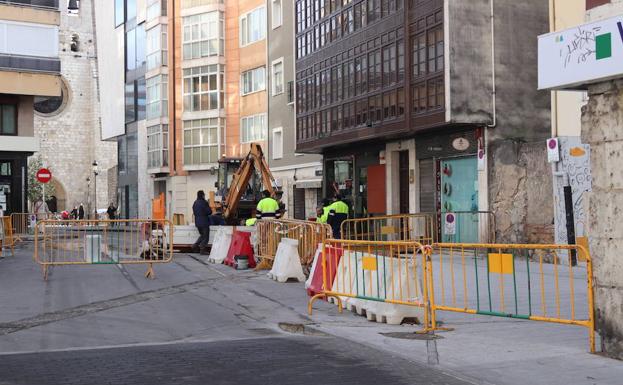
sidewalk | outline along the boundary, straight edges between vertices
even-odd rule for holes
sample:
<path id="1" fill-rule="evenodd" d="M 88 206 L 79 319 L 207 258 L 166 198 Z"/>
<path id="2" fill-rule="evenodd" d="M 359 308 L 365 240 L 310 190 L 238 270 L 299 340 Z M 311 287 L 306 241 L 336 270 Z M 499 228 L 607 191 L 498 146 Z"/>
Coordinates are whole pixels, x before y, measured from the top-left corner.
<path id="1" fill-rule="evenodd" d="M 391 338 L 380 334 L 391 332 L 412 333 L 421 327 L 408 325 L 394 326 L 372 322 L 348 312 L 338 314 L 336 307 L 321 301 L 316 302 L 313 316 L 307 316 L 307 296 L 302 283 L 278 283 L 268 279 L 265 271 L 237 271 L 227 266 L 207 264 L 200 255 L 177 254 L 173 263 L 156 267 L 156 280 L 145 280 L 143 266 L 119 267 L 112 265 L 53 268 L 48 282 L 42 281 L 40 269 L 32 260 L 29 248 L 18 248 L 15 256 L 0 260 L 0 354 L 10 354 L 16 352 L 164 343 L 179 341 L 214 341 L 275 336 L 284 333 L 279 323 L 298 324 L 385 352 L 388 364 L 396 356 L 424 364 L 435 358 L 436 347 L 439 364 L 433 366 L 475 383 L 508 385 L 521 384 L 622 384 L 623 362 L 588 354 L 588 331 L 583 327 L 561 325 L 477 315 L 440 313 L 441 320 L 455 331 L 439 333 L 439 339 L 433 341 Z"/>

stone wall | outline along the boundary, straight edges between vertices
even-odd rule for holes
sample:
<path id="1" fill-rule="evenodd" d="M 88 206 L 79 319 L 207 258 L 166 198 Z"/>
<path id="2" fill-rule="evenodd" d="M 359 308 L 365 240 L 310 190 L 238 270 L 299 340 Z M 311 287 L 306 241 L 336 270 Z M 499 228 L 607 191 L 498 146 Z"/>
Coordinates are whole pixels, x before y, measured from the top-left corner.
<path id="1" fill-rule="evenodd" d="M 593 184 L 591 192 L 586 193 L 589 203 L 589 243 L 593 262 L 595 282 L 596 328 L 601 336 L 602 350 L 612 357 L 623 359 L 623 265 L 620 253 L 623 248 L 623 228 L 620 224 L 621 212 L 623 208 L 623 169 L 620 164 L 623 159 L 623 89 L 623 80 L 603 83 L 589 87 L 589 103 L 583 108 L 582 121 L 582 142 L 590 144 Z"/>
<path id="2" fill-rule="evenodd" d="M 553 225 L 552 182 L 545 145 L 545 141 L 527 143 L 519 141 L 499 139 L 489 143 L 489 210 L 495 212 L 496 222 L 496 238 L 497 242 L 522 243 L 553 243 Z M 545 233 L 540 231 L 547 228 Z"/>

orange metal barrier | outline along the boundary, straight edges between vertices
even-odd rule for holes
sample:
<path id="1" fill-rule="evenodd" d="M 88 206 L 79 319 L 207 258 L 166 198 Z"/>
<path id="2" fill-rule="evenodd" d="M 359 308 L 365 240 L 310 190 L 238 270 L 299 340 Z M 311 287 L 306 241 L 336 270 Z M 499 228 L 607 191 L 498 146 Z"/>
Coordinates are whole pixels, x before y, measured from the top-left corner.
<path id="1" fill-rule="evenodd" d="M 257 221 L 256 226 L 257 230 L 258 250 L 258 256 L 261 260 L 258 269 L 263 268 L 270 268 L 275 257 L 278 246 L 282 238 L 289 238 L 299 240 L 299 255 L 302 265 L 306 266 L 311 264 L 319 244 L 325 239 L 330 237 L 331 231 L 330 226 L 316 222 L 298 220 L 282 219 L 263 219 Z"/>
<path id="2" fill-rule="evenodd" d="M 590 352 L 595 352 L 594 286 L 592 260 L 589 251 L 581 245 L 520 244 L 437 243 L 423 246 L 416 242 L 395 241 L 391 242 L 326 239 L 323 243 L 321 262 L 322 270 L 322 291 L 309 300 L 308 309 L 311 314 L 314 301 L 319 298 L 335 297 L 341 309 L 343 299 L 354 298 L 424 308 L 424 331 L 441 330 L 437 322 L 438 311 L 494 316 L 581 326 L 588 328 Z"/>
<path id="3" fill-rule="evenodd" d="M 341 231 L 342 239 L 352 240 L 379 241 L 411 241 L 426 244 L 432 244 L 436 239 L 435 224 L 434 215 L 430 214 L 416 213 L 418 214 L 406 214 L 387 216 L 350 219 L 343 222 L 341 226 Z"/>
<path id="4" fill-rule="evenodd" d="M 309 314 L 312 314 L 314 300 L 331 297 L 336 298 L 340 311 L 344 300 L 357 299 L 400 305 L 414 306 L 422 308 L 423 324 L 427 331 L 429 323 L 429 300 L 426 288 L 426 255 L 422 251 L 422 244 L 415 242 L 393 241 L 394 242 L 374 241 L 343 240 L 328 239 L 323 244 L 321 259 L 323 286 L 323 292 L 314 296 L 309 300 L 308 307 Z"/>
<path id="5" fill-rule="evenodd" d="M 7 216 L 2 216 L 4 217 L 0 217 L 0 256 L 4 256 L 4 249 L 11 249 L 11 255 L 14 256 L 14 252 L 15 240 L 13 233 L 12 223 L 11 222 L 11 218 Z"/>
<path id="6" fill-rule="evenodd" d="M 35 261 L 42 266 L 44 279 L 47 279 L 49 267 L 65 265 L 122 264 L 148 264 L 146 278 L 154 278 L 153 265 L 171 262 L 173 254 L 173 225 L 167 220 L 133 219 L 131 220 L 69 220 L 65 221 L 49 220 L 41 220 L 36 224 L 34 257 Z"/>
<path id="7" fill-rule="evenodd" d="M 491 244 L 437 243 L 428 249 L 429 276 L 427 280 L 431 303 L 431 328 L 436 329 L 436 311 L 447 311 L 505 317 L 583 326 L 589 329 L 590 352 L 595 352 L 595 335 L 592 260 L 587 249 L 578 245 Z M 572 250 L 576 253 L 580 262 L 576 267 L 572 262 Z"/>

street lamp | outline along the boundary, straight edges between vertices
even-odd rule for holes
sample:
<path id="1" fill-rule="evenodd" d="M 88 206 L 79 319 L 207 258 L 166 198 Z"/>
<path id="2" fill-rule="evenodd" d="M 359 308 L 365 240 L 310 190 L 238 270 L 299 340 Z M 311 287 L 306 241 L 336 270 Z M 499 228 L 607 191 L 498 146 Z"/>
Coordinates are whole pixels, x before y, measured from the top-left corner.
<path id="1" fill-rule="evenodd" d="M 92 164 L 92 168 L 94 176 L 94 198 L 95 216 L 96 221 L 97 219 L 97 182 L 98 168 L 98 164 L 96 160 L 94 160 Z"/>
<path id="2" fill-rule="evenodd" d="M 89 215 L 89 217 L 91 212 L 91 208 L 90 189 L 90 183 L 91 179 L 90 176 L 86 178 L 87 186 L 87 207 Z"/>

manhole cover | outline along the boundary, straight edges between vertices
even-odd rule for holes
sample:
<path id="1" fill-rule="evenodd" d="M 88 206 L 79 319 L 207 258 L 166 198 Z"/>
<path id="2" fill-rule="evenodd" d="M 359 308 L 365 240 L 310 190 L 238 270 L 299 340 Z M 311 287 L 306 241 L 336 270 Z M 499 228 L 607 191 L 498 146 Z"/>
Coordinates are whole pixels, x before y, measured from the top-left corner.
<path id="1" fill-rule="evenodd" d="M 442 339 L 443 337 L 438 335 L 432 334 L 421 334 L 413 332 L 388 332 L 384 333 L 379 333 L 386 337 L 401 339 L 416 340 L 425 340 L 423 341 L 429 340 Z"/>

